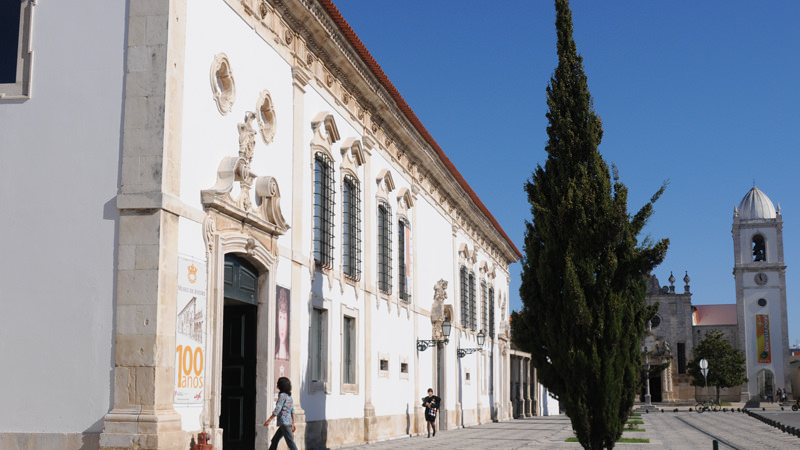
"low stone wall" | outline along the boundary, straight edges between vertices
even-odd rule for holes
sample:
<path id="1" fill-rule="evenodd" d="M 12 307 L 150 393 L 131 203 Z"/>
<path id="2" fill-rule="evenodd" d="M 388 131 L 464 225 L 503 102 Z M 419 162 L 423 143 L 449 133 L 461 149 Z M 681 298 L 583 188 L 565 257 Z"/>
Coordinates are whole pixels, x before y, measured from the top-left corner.
<path id="1" fill-rule="evenodd" d="M 296 439 L 301 446 L 308 449 L 337 448 L 365 443 L 365 419 L 359 417 L 342 419 L 315 421 L 306 423 L 304 436 L 299 433 Z M 427 433 L 426 425 L 421 415 L 415 419 L 415 415 L 410 413 L 398 415 L 378 416 L 373 419 L 373 428 L 369 431 L 374 441 L 381 441 Z M 489 407 L 481 408 L 480 415 L 482 420 L 478 421 L 478 411 L 474 409 L 468 410 L 463 410 L 463 418 L 460 411 L 447 411 L 449 429 L 472 426 L 491 421 L 491 411 Z M 440 425 L 437 419 L 437 427 Z"/>
<path id="2" fill-rule="evenodd" d="M 322 448 L 338 448 L 343 446 L 356 445 L 365 442 L 365 418 L 350 418 L 309 422 L 305 424 L 305 437 L 297 436 L 302 446 L 309 449 Z M 373 428 L 369 433 L 378 440 L 385 440 L 398 437 L 406 437 L 417 433 L 414 426 L 414 415 L 404 415 L 380 416 L 374 417 Z"/>

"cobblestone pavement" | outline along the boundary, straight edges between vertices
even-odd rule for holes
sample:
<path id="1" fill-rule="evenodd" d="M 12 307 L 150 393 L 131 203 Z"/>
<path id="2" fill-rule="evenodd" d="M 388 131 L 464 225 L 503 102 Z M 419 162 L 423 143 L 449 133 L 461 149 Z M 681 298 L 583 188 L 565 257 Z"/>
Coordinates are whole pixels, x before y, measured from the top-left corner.
<path id="1" fill-rule="evenodd" d="M 715 438 L 720 449 L 800 449 L 800 438 L 783 432 L 741 412 L 714 412 L 696 413 L 683 408 L 678 412 L 656 412 L 642 415 L 644 432 L 624 432 L 623 437 L 650 439 L 650 444 L 618 443 L 616 449 L 712 449 Z M 354 448 L 363 449 L 473 449 L 581 448 L 579 444 L 565 442 L 567 438 L 574 436 L 569 419 L 565 416 L 549 416 L 520 419 L 438 432 L 435 437 L 415 436 L 358 446 Z M 763 412 L 777 417 L 784 413 L 789 420 L 800 420 L 800 412 L 794 414 L 778 411 Z"/>

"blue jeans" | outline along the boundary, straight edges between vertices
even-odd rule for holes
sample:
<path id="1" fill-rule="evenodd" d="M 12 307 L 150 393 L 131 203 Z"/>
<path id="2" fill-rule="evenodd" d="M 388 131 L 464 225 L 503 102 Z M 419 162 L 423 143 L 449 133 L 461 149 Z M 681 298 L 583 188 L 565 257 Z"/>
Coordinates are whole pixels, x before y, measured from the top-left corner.
<path id="1" fill-rule="evenodd" d="M 293 438 L 292 426 L 288 424 L 279 424 L 278 428 L 271 441 L 270 450 L 275 450 L 277 447 L 282 436 L 290 450 L 298 450 Z"/>

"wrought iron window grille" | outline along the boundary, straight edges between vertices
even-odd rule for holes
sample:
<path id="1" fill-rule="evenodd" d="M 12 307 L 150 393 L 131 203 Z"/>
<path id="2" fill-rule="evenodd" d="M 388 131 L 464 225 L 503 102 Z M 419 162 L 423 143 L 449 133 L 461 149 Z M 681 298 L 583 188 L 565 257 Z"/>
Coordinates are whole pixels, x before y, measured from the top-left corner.
<path id="1" fill-rule="evenodd" d="M 362 243 L 361 238 L 361 197 L 360 186 L 357 180 L 351 175 L 346 175 L 343 184 L 343 256 L 343 270 L 346 277 L 352 280 L 356 281 L 360 280 L 361 274 L 361 247 Z"/>
<path id="2" fill-rule="evenodd" d="M 333 263 L 333 230 L 335 189 L 333 177 L 333 165 L 331 159 L 323 153 L 316 153 L 314 169 L 314 210 L 313 214 L 314 238 L 314 259 L 319 266 L 330 269 Z"/>

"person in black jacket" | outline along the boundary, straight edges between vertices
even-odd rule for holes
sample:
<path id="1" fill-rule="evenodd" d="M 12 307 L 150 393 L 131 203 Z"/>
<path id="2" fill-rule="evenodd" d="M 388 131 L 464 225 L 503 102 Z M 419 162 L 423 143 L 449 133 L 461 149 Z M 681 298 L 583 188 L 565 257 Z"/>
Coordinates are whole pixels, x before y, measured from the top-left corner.
<path id="1" fill-rule="evenodd" d="M 433 429 L 433 437 L 436 433 L 436 429 L 435 422 L 441 400 L 440 397 L 434 395 L 432 387 L 427 390 L 428 396 L 422 399 L 422 404 L 425 408 L 425 419 L 427 423 L 428 438 L 431 438 L 431 429 Z"/>

